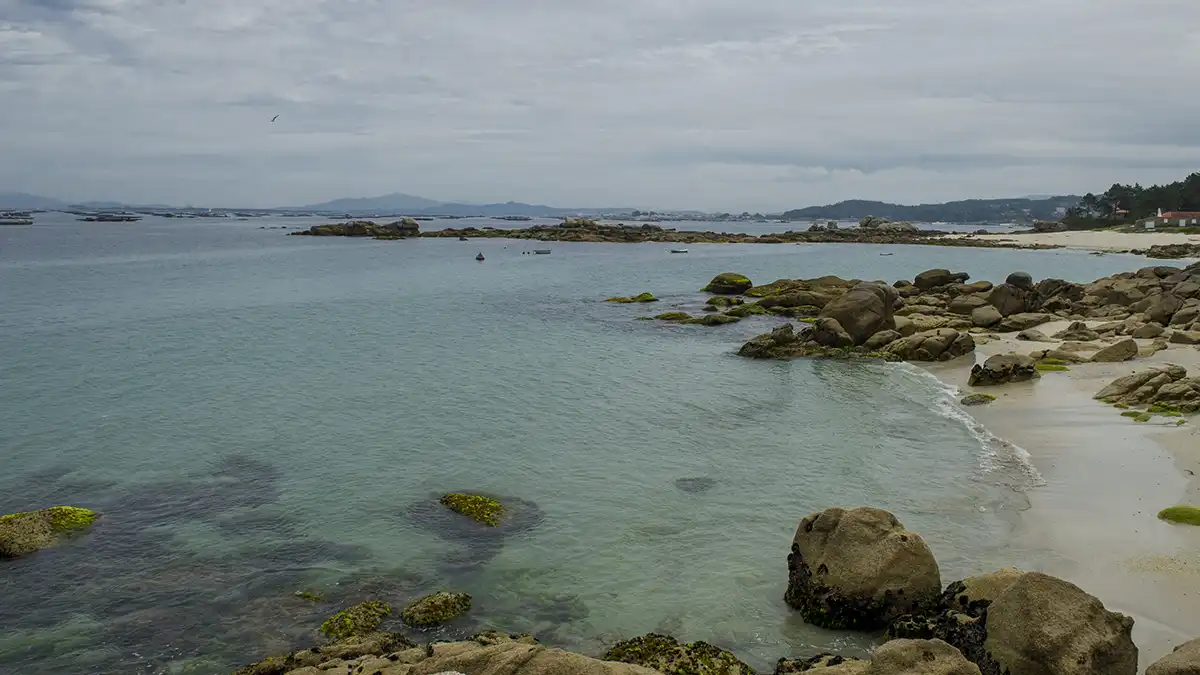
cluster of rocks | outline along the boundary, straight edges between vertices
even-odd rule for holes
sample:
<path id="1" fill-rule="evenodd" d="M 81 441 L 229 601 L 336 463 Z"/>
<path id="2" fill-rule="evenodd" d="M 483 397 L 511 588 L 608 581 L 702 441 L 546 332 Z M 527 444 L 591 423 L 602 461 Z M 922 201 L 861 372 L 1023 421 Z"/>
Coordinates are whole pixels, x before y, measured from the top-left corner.
<path id="1" fill-rule="evenodd" d="M 1034 342 L 1062 342 L 1060 346 L 983 364 L 976 378 L 982 385 L 1037 377 L 1037 369 L 1069 363 L 1122 361 L 1175 344 L 1200 344 L 1200 263 L 1186 268 L 1153 266 L 1080 285 L 1053 278 L 1035 282 L 1029 274 L 1015 271 L 999 286 L 985 281 L 968 283 L 969 275 L 942 269 L 924 271 L 912 281 L 882 282 L 823 277 L 815 279 L 786 280 L 729 291 L 747 297 L 709 303 L 711 309 L 739 318 L 756 314 L 775 314 L 799 319 L 810 326 L 779 328 L 748 341 L 738 353 L 753 358 L 790 358 L 800 356 L 861 356 L 916 361 L 945 361 L 974 351 L 976 338 L 1001 333 L 1018 333 L 1018 339 Z M 1035 328 L 1044 323 L 1069 319 L 1073 323 L 1050 338 Z M 1154 341 L 1149 345 L 1139 345 L 1138 339 Z"/>
<path id="2" fill-rule="evenodd" d="M 370 237 L 381 240 L 392 240 L 420 236 L 419 222 L 412 218 L 406 217 L 394 222 L 385 224 L 379 224 L 369 220 L 356 220 L 343 223 L 333 223 L 313 226 L 306 230 L 291 232 L 288 235 L 313 236 Z"/>
<path id="3" fill-rule="evenodd" d="M 1200 243 L 1188 243 L 1184 244 L 1154 245 L 1147 249 L 1135 250 L 1129 252 L 1138 255 L 1142 255 L 1151 258 L 1166 259 L 1195 258 L 1200 257 Z"/>
<path id="4" fill-rule="evenodd" d="M 473 237 L 478 238 L 501 238 L 548 241 L 603 243 L 640 243 L 653 242 L 687 244 L 710 243 L 748 243 L 771 244 L 794 243 L 842 243 L 909 244 L 1001 248 L 1054 248 L 1049 246 L 1022 244 L 951 236 L 948 232 L 937 230 L 921 230 L 909 223 L 892 223 L 879 219 L 872 220 L 868 225 L 855 228 L 840 228 L 817 225 L 806 231 L 792 231 L 759 235 L 722 232 L 677 230 L 654 225 L 603 224 L 585 218 L 573 218 L 556 225 L 540 225 L 519 229 L 500 229 L 485 227 L 450 228 L 422 233 L 424 237 L 449 238 Z"/>
<path id="5" fill-rule="evenodd" d="M 775 672 L 807 672 L 820 675 L 877 673 L 881 653 L 890 664 L 893 649 L 911 654 L 913 643 L 920 644 L 923 657 L 906 668 L 885 672 L 926 673 L 1076 675 L 1136 675 L 1139 653 L 1131 638 L 1133 619 L 1106 609 L 1100 601 L 1069 582 L 1043 574 L 1007 569 L 955 582 L 943 589 L 938 564 L 920 535 L 906 530 L 893 514 L 873 508 L 833 508 L 804 517 L 797 529 L 788 559 L 789 583 L 785 599 L 808 622 L 825 628 L 867 630 L 886 628 L 888 638 L 895 639 L 876 651 L 869 663 L 842 659 L 838 665 Z M 1194 667 L 1200 666 L 1200 652 L 1177 656 Z"/>
<path id="6" fill-rule="evenodd" d="M 1126 408 L 1133 406 L 1149 406 L 1150 410 L 1147 415 L 1200 412 L 1200 377 L 1188 377 L 1184 366 L 1168 365 L 1163 367 L 1143 370 L 1115 380 L 1096 394 L 1095 398 L 1104 402 Z"/>

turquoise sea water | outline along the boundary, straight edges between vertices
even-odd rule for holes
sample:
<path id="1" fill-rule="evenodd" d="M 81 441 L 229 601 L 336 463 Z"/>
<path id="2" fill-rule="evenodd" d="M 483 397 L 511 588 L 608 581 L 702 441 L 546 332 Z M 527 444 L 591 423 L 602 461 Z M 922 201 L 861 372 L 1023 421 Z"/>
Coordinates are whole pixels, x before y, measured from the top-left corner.
<path id="1" fill-rule="evenodd" d="M 441 587 L 464 589 L 476 596 L 471 617 L 434 635 L 445 638 L 487 627 L 533 632 L 549 643 L 595 654 L 616 639 L 655 630 L 726 646 L 760 669 L 782 656 L 832 648 L 861 649 L 871 640 L 807 627 L 782 604 L 789 540 L 800 517 L 831 505 L 887 507 L 932 544 L 947 581 L 1000 564 L 1036 568 L 1042 552 L 1015 548 L 1010 534 L 1036 475 L 1013 449 L 970 423 L 941 384 L 913 366 L 815 361 L 753 362 L 732 355 L 742 341 L 774 325 L 761 316 L 718 329 L 633 320 L 673 308 L 698 311 L 706 296 L 697 290 L 718 272 L 739 271 L 759 282 L 827 274 L 892 281 L 934 266 L 969 271 L 974 279 L 1001 280 L 1013 270 L 1080 281 L 1140 266 L 1135 258 L 1077 253 L 851 245 L 691 245 L 689 255 L 669 255 L 669 245 L 553 244 L 550 256 L 524 255 L 531 242 L 428 240 L 385 242 L 283 236 L 260 221 L 148 221 L 127 225 L 77 223 L 65 216 L 43 218 L 33 227 L 0 227 L 0 514 L 66 503 L 95 507 L 106 515 L 85 538 L 0 566 L 0 673 L 215 673 L 313 640 L 321 619 L 346 603 L 377 596 L 398 603 Z M 466 489 L 510 497 L 520 526 L 482 539 L 430 506 L 438 493 Z M 606 304 L 603 298 L 647 291 L 663 300 L 650 307 Z M 296 590 L 319 592 L 322 603 L 299 600 Z"/>

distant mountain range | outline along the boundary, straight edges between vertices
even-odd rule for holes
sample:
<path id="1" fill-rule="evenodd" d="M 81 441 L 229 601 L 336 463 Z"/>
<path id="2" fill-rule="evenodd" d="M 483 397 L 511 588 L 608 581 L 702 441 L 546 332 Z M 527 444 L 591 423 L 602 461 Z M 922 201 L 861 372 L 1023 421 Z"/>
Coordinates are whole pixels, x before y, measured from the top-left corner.
<path id="1" fill-rule="evenodd" d="M 902 205 L 876 201 L 850 200 L 824 206 L 816 206 L 788 211 L 782 214 L 784 220 L 856 220 L 869 215 L 886 218 L 895 221 L 942 222 L 995 222 L 1024 221 L 1040 219 L 1057 219 L 1061 214 L 1057 211 L 1076 205 L 1081 198 L 1077 196 L 1056 196 L 1047 198 L 981 199 L 963 200 L 936 204 Z"/>
<path id="2" fill-rule="evenodd" d="M 870 215 L 896 220 L 924 222 L 1002 222 L 1057 218 L 1059 210 L 1076 205 L 1080 198 L 1076 196 L 1041 196 L 1008 199 L 966 200 L 935 204 L 905 205 L 863 200 L 851 200 L 823 206 L 815 206 L 787 211 L 780 216 L 786 220 L 855 220 Z M 297 207 L 280 207 L 271 210 L 361 215 L 378 214 L 399 214 L 419 216 L 480 216 L 489 217 L 510 216 L 551 217 L 605 214 L 629 214 L 635 210 L 627 207 L 595 208 L 563 208 L 516 202 L 481 204 L 441 202 L 403 193 L 392 193 L 377 197 L 345 198 Z M 52 210 L 76 207 L 99 210 L 144 209 L 169 209 L 164 205 L 137 205 L 108 201 L 73 203 L 21 192 L 0 192 L 0 210 Z"/>

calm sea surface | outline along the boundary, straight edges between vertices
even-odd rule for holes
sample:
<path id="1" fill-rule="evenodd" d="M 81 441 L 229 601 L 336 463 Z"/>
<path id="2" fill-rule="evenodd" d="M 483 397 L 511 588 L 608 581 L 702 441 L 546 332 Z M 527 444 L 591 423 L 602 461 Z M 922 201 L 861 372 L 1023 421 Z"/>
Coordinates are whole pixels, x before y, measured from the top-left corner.
<path id="1" fill-rule="evenodd" d="M 783 603 L 789 541 L 800 517 L 828 506 L 872 505 L 890 509 L 931 543 L 947 581 L 1002 564 L 1036 569 L 1044 552 L 1014 549 L 1009 535 L 1037 476 L 1014 449 L 971 424 L 941 384 L 913 366 L 815 361 L 753 362 L 732 355 L 742 341 L 774 325 L 761 316 L 727 327 L 669 326 L 634 318 L 671 309 L 699 310 L 706 296 L 698 291 L 715 273 L 738 270 L 758 282 L 828 274 L 890 281 L 940 266 L 998 282 L 1013 270 L 1080 281 L 1139 266 L 1137 259 L 1067 252 L 844 245 L 691 245 L 689 255 L 669 255 L 669 244 L 553 244 L 550 256 L 527 255 L 533 242 L 428 240 L 389 242 L 285 236 L 278 226 L 306 226 L 314 221 L 155 220 L 131 224 L 92 224 L 43 213 L 34 227 L 0 227 L 0 514 L 66 503 L 93 507 L 106 514 L 85 538 L 0 566 L 0 673 L 213 673 L 315 640 L 320 620 L 344 604 L 378 596 L 396 604 L 441 588 L 464 589 L 476 597 L 471 617 L 431 637 L 451 637 L 489 627 L 534 633 L 548 643 L 595 654 L 616 639 L 658 630 L 731 648 L 755 667 L 818 649 L 862 649 L 871 641 L 805 626 Z M 510 500 L 517 523 L 484 539 L 431 506 L 437 493 L 481 490 Z M 647 291 L 662 299 L 651 307 L 606 304 L 603 298 Z M 316 603 L 294 596 L 301 589 L 322 595 Z"/>

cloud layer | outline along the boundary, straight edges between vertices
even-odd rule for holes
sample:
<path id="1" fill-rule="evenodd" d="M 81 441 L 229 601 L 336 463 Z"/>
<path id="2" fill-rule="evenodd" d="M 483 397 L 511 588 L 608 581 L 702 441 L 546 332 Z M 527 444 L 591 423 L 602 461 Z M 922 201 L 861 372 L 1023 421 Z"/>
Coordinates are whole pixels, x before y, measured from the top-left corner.
<path id="1" fill-rule="evenodd" d="M 557 205 L 772 210 L 858 197 L 908 202 L 1102 189 L 1112 182 L 1175 180 L 1200 165 L 1200 4 L 1186 0 L 907 0 L 758 0 L 747 4 L 718 0 L 454 0 L 0 0 L 0 187 L 68 198 L 266 206 L 402 191 L 444 200 L 545 202 Z"/>

